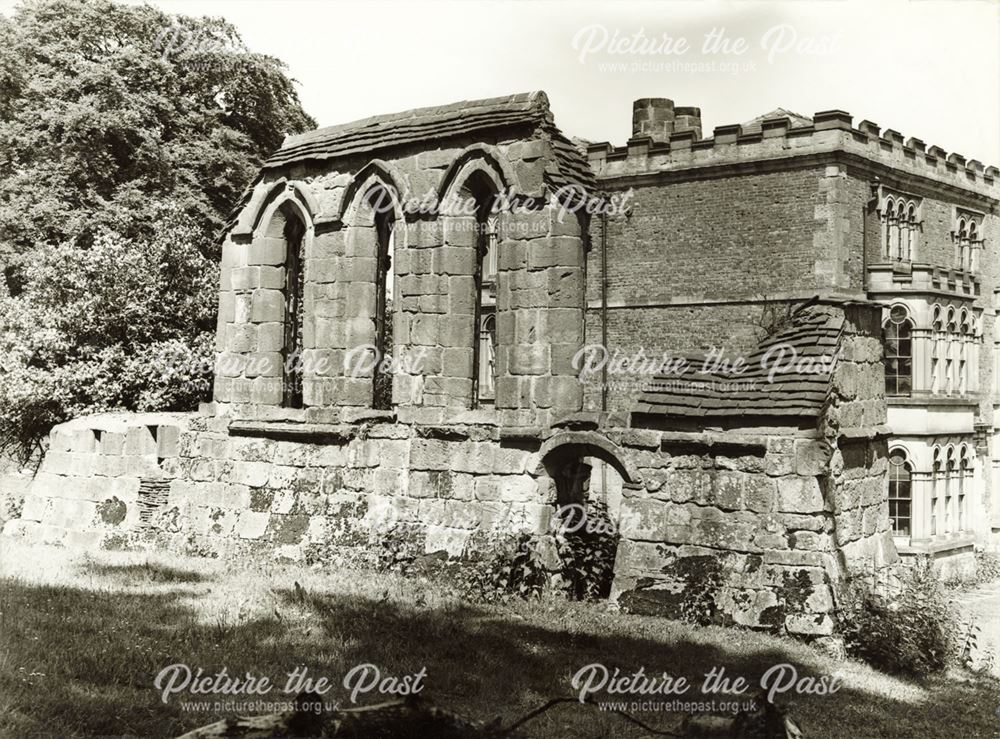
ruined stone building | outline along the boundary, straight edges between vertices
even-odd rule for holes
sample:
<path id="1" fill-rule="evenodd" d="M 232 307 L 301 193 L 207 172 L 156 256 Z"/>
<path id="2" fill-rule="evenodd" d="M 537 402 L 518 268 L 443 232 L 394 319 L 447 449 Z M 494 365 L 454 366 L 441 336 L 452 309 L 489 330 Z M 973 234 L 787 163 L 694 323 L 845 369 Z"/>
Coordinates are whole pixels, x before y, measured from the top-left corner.
<path id="1" fill-rule="evenodd" d="M 18 519 L 4 533 L 92 546 L 126 534 L 162 543 L 230 553 L 265 546 L 298 559 L 320 546 L 357 546 L 404 531 L 426 550 L 464 557 L 487 531 L 550 531 L 556 507 L 604 495 L 620 531 L 613 597 L 631 611 L 676 614 L 693 579 L 707 573 L 719 620 L 816 636 L 832 632 L 840 583 L 891 565 L 900 554 L 933 553 L 946 567 L 965 567 L 975 542 L 989 543 L 998 512 L 993 504 L 995 311 L 998 171 L 832 110 L 804 118 L 782 110 L 703 136 L 699 111 L 659 98 L 633 105 L 633 135 L 623 147 L 571 140 L 557 128 L 543 92 L 384 115 L 288 138 L 252 183 L 224 235 L 214 399 L 196 414 L 94 416 L 59 426 Z"/>

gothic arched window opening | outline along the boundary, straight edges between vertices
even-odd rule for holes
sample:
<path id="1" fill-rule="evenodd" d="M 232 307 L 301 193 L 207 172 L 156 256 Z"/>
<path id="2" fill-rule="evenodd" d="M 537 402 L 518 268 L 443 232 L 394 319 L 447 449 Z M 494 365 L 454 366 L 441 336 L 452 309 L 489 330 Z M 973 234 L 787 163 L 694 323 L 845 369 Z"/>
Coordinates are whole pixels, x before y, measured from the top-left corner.
<path id="1" fill-rule="evenodd" d="M 496 193 L 483 182 L 471 182 L 470 186 L 476 202 L 475 242 L 476 260 L 474 285 L 475 295 L 474 324 L 476 328 L 473 352 L 473 375 L 472 408 L 494 405 L 496 396 L 497 342 L 496 321 L 496 304 L 498 269 L 498 216 L 495 211 Z"/>
<path id="2" fill-rule="evenodd" d="M 282 406 L 289 408 L 303 408 L 303 339 L 305 259 L 304 254 L 305 226 L 292 206 L 286 204 L 281 207 L 276 215 L 284 224 L 281 236 L 285 240 L 286 249 L 284 267 L 284 319 L 282 365 Z"/>
<path id="3" fill-rule="evenodd" d="M 396 225 L 393 212 L 384 206 L 390 200 L 376 192 L 372 197 L 372 202 L 378 205 L 375 215 L 376 247 L 376 275 L 375 342 L 376 353 L 373 374 L 373 408 L 379 410 L 391 410 L 393 377 L 391 373 L 382 370 L 384 361 L 391 358 L 394 350 L 393 341 L 393 312 L 394 278 L 393 257 Z"/>

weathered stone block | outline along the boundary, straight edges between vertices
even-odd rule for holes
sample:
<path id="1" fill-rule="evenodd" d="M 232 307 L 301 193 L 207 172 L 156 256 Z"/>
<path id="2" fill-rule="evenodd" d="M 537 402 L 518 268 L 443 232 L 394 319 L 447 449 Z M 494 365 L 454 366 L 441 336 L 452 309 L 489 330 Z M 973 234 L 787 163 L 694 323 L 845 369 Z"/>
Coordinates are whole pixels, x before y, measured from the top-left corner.
<path id="1" fill-rule="evenodd" d="M 180 427 L 168 425 L 159 425 L 156 430 L 156 454 L 159 459 L 179 456 Z"/>
<path id="2" fill-rule="evenodd" d="M 233 463 L 231 474 L 232 481 L 241 484 L 247 485 L 251 487 L 262 487 L 266 485 L 270 476 L 271 466 L 269 463 L 256 461 L 257 462 L 237 462 Z"/>
<path id="3" fill-rule="evenodd" d="M 284 321 L 284 295 L 280 290 L 266 289 L 257 289 L 253 293 L 250 318 L 254 323 L 279 322 Z"/>
<path id="4" fill-rule="evenodd" d="M 283 395 L 282 379 L 277 377 L 258 377 L 251 381 L 249 396 L 249 401 L 260 406 L 273 405 L 280 405 Z"/>
<path id="5" fill-rule="evenodd" d="M 235 530 L 238 536 L 245 539 L 258 539 L 262 537 L 267 529 L 271 514 L 265 511 L 261 512 L 248 510 L 242 512 L 236 525 Z"/>
<path id="6" fill-rule="evenodd" d="M 686 536 L 684 542 L 680 542 L 675 538 L 676 530 L 681 527 L 689 527 L 692 522 L 692 513 L 688 507 L 676 505 L 653 499 L 629 499 L 622 502 L 619 527 L 621 536 L 630 540 L 641 541 L 659 541 L 671 543 L 686 543 Z"/>
<path id="7" fill-rule="evenodd" d="M 539 343 L 534 344 L 518 344 L 512 347 L 510 352 L 509 373 L 519 375 L 541 375 L 549 372 L 549 346 Z"/>
<path id="8" fill-rule="evenodd" d="M 806 636 L 828 636 L 833 633 L 834 623 L 831 617 L 827 614 L 791 614 L 786 617 L 785 627 L 789 633 Z"/>
<path id="9" fill-rule="evenodd" d="M 788 476 L 777 479 L 778 497 L 778 510 L 783 512 L 808 514 L 822 512 L 824 508 L 823 496 L 817 479 L 813 477 Z"/>
<path id="10" fill-rule="evenodd" d="M 795 446 L 795 473 L 802 476 L 818 476 L 827 472 L 832 453 L 831 449 L 825 441 L 817 440 L 798 440 Z"/>
<path id="11" fill-rule="evenodd" d="M 284 239 L 272 237 L 261 237 L 254 240 L 249 246 L 248 263 L 252 265 L 283 265 L 286 259 L 287 247 Z"/>
<path id="12" fill-rule="evenodd" d="M 123 453 L 129 455 L 155 455 L 157 450 L 156 441 L 152 430 L 145 426 L 136 426 L 127 430 Z M 89 432 L 92 438 L 93 433 Z"/>

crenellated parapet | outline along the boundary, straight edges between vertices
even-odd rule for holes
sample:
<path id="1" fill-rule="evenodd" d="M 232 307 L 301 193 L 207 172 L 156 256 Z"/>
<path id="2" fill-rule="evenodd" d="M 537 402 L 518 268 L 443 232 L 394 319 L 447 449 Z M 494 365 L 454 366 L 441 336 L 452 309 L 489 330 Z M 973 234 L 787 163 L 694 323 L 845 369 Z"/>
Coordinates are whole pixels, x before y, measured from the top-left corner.
<path id="1" fill-rule="evenodd" d="M 741 167 L 767 160 L 778 161 L 806 157 L 821 159 L 824 154 L 836 153 L 900 172 L 934 181 L 944 185 L 973 191 L 993 199 L 1000 197 L 1000 170 L 995 166 L 984 166 L 981 162 L 904 135 L 892 129 L 882 130 L 878 124 L 865 120 L 854 126 L 852 115 L 839 109 L 816 112 L 812 119 L 786 116 L 766 117 L 750 123 L 717 126 L 710 138 L 699 138 L 700 126 L 681 130 L 655 137 L 642 132 L 633 135 L 625 146 L 616 147 L 606 142 L 589 144 L 587 151 L 589 163 L 600 180 L 646 174 L 703 168 L 722 167 Z"/>

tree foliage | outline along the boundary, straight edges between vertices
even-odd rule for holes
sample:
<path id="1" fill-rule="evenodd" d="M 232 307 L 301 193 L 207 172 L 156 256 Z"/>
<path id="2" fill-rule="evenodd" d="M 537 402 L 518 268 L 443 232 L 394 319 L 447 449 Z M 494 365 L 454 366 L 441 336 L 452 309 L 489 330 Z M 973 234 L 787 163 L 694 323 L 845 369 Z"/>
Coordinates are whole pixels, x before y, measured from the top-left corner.
<path id="1" fill-rule="evenodd" d="M 5 279 L 0 281 L 0 357 L 0 446 L 36 440 L 52 424 L 90 410 L 186 407 L 192 402 L 189 390 L 147 362 L 165 349 L 194 358 L 208 357 L 213 321 L 218 232 L 263 158 L 279 146 L 284 135 L 313 127 L 280 60 L 248 51 L 233 26 L 221 19 L 172 16 L 150 6 L 124 6 L 105 0 L 27 0 L 8 18 L 0 17 L 0 262 Z"/>

